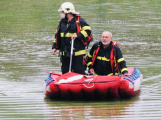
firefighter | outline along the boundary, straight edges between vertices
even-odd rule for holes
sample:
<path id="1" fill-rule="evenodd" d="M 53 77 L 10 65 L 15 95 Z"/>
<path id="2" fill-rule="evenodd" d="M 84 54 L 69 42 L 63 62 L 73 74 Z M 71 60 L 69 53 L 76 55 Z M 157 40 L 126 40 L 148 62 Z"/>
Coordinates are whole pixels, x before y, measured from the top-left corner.
<path id="1" fill-rule="evenodd" d="M 73 53 L 72 60 L 72 66 L 71 68 L 72 72 L 83 74 L 85 74 L 84 63 L 85 63 L 84 59 L 85 53 L 86 55 L 85 46 L 81 40 L 86 41 L 89 35 L 90 37 L 91 33 L 91 28 L 86 22 L 83 18 L 80 17 L 79 20 L 80 28 L 81 28 L 79 33 L 78 34 L 77 26 L 76 21 L 77 23 L 76 17 L 81 15 L 80 14 L 80 13 L 75 11 L 74 5 L 70 2 L 64 2 L 57 11 L 61 12 L 60 17 L 61 15 L 61 19 L 58 26 L 55 34 L 55 38 L 53 42 L 52 51 L 52 52 L 54 56 L 57 52 L 58 49 L 61 59 L 62 66 L 61 67 L 62 74 L 69 72 L 70 57 L 71 47 L 71 40 L 74 39 Z"/>
<path id="2" fill-rule="evenodd" d="M 94 43 L 94 44 L 90 50 L 88 56 L 86 57 L 88 57 L 87 61 L 87 65 L 89 69 L 89 73 L 91 74 L 102 75 L 118 75 L 119 69 L 124 76 L 128 75 L 128 73 L 125 60 L 123 57 L 122 53 L 119 47 L 118 48 L 118 43 L 112 41 L 112 33 L 108 31 L 104 31 L 102 34 L 102 40 L 99 42 Z"/>

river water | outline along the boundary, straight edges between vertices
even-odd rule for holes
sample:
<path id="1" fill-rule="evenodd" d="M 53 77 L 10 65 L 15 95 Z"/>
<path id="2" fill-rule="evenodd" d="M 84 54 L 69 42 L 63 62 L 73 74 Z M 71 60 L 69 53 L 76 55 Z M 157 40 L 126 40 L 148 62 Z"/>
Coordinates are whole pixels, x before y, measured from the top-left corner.
<path id="1" fill-rule="evenodd" d="M 137 1 L 133 0 L 126 0 L 122 1 L 118 0 L 111 1 L 101 0 L 78 1 L 70 0 L 74 3 L 76 10 L 81 11 L 83 18 L 89 23 L 92 28 L 92 32 L 95 40 L 90 44 L 89 49 L 95 41 L 100 41 L 101 33 L 106 30 L 113 32 L 113 40 L 118 42 L 122 51 L 128 67 L 133 67 L 137 68 L 142 72 L 144 79 L 139 92 L 136 96 L 130 99 L 107 101 L 56 101 L 45 99 L 44 90 L 44 80 L 47 74 L 44 71 L 53 72 L 51 71 L 60 72 L 60 64 L 58 55 L 54 56 L 52 54 L 51 48 L 54 37 L 54 33 L 60 19 L 59 14 L 57 10 L 63 1 L 49 0 L 40 1 L 38 0 L 31 0 L 25 1 L 17 0 L 11 1 L 1 0 L 0 3 L 0 78 L 0 119 L 5 120 L 31 119 L 44 120 L 50 119 L 55 120 L 68 119 L 72 120 L 77 119 L 98 120 L 109 119 L 113 120 L 120 119 L 124 120 L 129 119 L 144 120 L 161 119 L 161 49 L 161 10 L 160 12 L 161 4 L 161 0 L 141 0 Z"/>

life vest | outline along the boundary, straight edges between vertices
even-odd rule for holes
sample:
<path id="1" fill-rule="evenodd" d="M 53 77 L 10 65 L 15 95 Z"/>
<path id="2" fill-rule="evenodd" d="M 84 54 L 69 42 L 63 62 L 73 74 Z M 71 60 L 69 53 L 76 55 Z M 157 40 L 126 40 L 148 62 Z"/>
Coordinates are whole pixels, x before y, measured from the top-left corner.
<path id="1" fill-rule="evenodd" d="M 76 23 L 77 27 L 77 33 L 80 33 L 82 28 L 81 29 L 80 20 L 81 15 L 76 15 L 75 18 Z M 83 39 L 81 40 L 83 44 L 83 45 L 87 46 L 87 49 L 89 44 L 93 39 L 92 33 L 91 35 L 89 35 L 84 41 Z"/>
<path id="2" fill-rule="evenodd" d="M 77 28 L 77 33 L 80 33 L 82 28 L 81 29 L 80 19 L 81 15 L 75 15 L 75 20 Z M 86 37 L 84 41 L 82 38 L 81 42 L 82 42 L 84 46 L 87 46 L 87 49 L 89 44 L 93 39 L 93 37 L 91 33 L 87 38 Z M 55 34 L 56 48 L 60 48 L 60 43 L 58 43 L 57 36 L 57 34 L 60 28 L 60 26 L 62 23 L 62 21 L 60 21 L 59 26 L 58 26 Z"/>
<path id="3" fill-rule="evenodd" d="M 116 50 L 115 46 L 118 46 L 119 47 L 118 43 L 113 41 L 112 42 L 113 48 L 112 48 L 110 56 L 110 62 L 113 74 L 114 75 L 115 75 L 115 71 L 117 71 L 119 69 L 119 65 L 116 59 Z"/>
<path id="4" fill-rule="evenodd" d="M 113 41 L 112 42 L 112 46 L 113 46 L 111 51 L 110 58 L 110 62 L 113 74 L 114 76 L 115 74 L 115 70 L 116 72 L 119 68 L 119 65 L 116 59 L 116 50 L 115 46 L 118 46 L 119 47 L 118 43 Z M 94 51 L 93 55 L 92 62 L 91 66 L 93 66 L 95 61 L 97 57 L 97 55 L 100 49 L 100 45 L 98 45 L 96 49 Z"/>

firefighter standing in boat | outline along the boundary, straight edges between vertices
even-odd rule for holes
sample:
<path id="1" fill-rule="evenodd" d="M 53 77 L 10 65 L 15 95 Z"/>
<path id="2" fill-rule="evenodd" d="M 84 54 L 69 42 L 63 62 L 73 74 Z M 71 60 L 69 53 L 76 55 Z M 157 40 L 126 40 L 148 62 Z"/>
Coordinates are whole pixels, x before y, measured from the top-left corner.
<path id="1" fill-rule="evenodd" d="M 86 22 L 84 19 L 79 17 L 79 21 L 77 20 L 78 18 L 77 16 L 80 16 L 80 13 L 76 12 L 73 4 L 69 2 L 64 2 L 58 10 L 58 11 L 62 13 L 60 14 L 62 19 L 61 20 L 57 28 L 57 30 L 55 34 L 55 38 L 53 43 L 52 50 L 53 55 L 55 55 L 57 51 L 58 50 L 59 50 L 61 58 L 61 62 L 62 64 L 61 69 L 63 74 L 69 72 L 70 55 L 71 47 L 71 39 L 74 39 L 73 54 L 72 61 L 72 65 L 71 70 L 74 72 L 82 74 L 85 74 L 84 63 L 85 65 L 84 57 L 86 53 L 85 50 L 85 45 L 82 43 L 88 40 L 87 39 L 91 34 L 91 28 Z M 78 23 L 79 25 L 80 32 L 78 32 Z"/>
<path id="2" fill-rule="evenodd" d="M 104 31 L 102 34 L 102 41 L 94 43 L 94 44 L 91 49 L 88 55 L 87 61 L 87 65 L 89 69 L 90 74 L 103 75 L 118 75 L 119 70 L 120 68 L 121 73 L 126 76 L 128 73 L 126 65 L 125 59 L 124 59 L 120 49 L 118 46 L 118 43 L 112 41 L 112 33 L 108 31 Z"/>

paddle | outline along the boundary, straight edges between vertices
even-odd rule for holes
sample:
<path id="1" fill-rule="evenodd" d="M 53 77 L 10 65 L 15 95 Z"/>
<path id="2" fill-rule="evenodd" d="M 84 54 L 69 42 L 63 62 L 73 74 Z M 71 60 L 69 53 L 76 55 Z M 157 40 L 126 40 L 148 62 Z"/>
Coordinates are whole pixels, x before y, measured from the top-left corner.
<path id="1" fill-rule="evenodd" d="M 71 41 L 71 46 L 70 59 L 69 72 L 71 72 L 72 60 L 73 52 L 74 40 L 73 38 Z"/>

